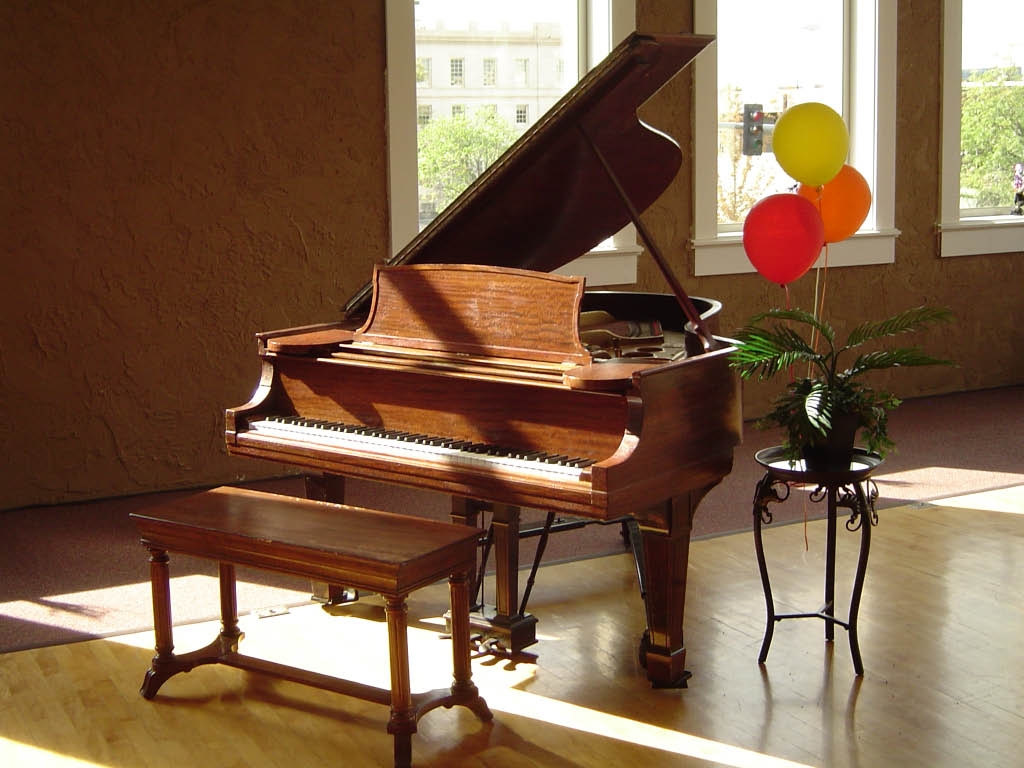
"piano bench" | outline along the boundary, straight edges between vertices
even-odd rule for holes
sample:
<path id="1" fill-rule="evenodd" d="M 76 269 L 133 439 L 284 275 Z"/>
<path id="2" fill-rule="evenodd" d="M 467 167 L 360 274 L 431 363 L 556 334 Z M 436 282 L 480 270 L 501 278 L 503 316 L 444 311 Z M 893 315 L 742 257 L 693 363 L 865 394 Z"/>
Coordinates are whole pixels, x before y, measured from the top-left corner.
<path id="1" fill-rule="evenodd" d="M 471 679 L 468 577 L 475 567 L 478 530 L 462 525 L 242 489 L 225 487 L 198 493 L 145 512 L 131 514 L 150 556 L 156 653 L 142 683 L 141 696 L 151 700 L 168 677 L 204 664 L 218 663 L 276 676 L 391 706 L 387 731 L 394 736 L 394 765 L 407 767 L 411 762 L 411 737 L 421 716 L 437 706 L 465 705 L 485 723 L 493 716 Z M 238 625 L 235 579 L 236 564 L 333 583 L 341 583 L 380 594 L 384 600 L 389 642 L 391 687 L 386 690 L 239 654 L 238 647 L 243 635 Z M 413 695 L 410 689 L 406 604 L 408 593 L 446 578 L 449 583 L 454 676 L 453 686 Z M 219 561 L 222 631 L 209 646 L 181 655 L 173 654 L 168 551 Z"/>

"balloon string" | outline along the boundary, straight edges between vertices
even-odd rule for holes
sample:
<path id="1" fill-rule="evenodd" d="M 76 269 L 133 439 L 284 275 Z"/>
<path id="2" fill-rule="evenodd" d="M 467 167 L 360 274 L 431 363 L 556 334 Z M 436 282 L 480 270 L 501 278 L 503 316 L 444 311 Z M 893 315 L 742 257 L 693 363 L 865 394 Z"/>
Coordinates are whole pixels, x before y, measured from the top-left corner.
<path id="1" fill-rule="evenodd" d="M 791 302 L 791 297 L 789 284 L 783 284 L 786 300 L 786 310 L 788 311 L 792 309 Z M 793 365 L 791 364 L 788 370 L 790 383 L 795 380 L 795 375 Z M 792 325 L 791 321 L 786 320 L 787 327 L 791 327 Z"/>
<path id="2" fill-rule="evenodd" d="M 822 275 L 820 300 L 816 308 L 816 316 L 820 321 L 824 314 L 825 301 L 827 282 L 827 275 L 829 263 L 829 245 L 826 241 L 824 248 L 824 261 L 823 266 L 820 271 Z"/>
<path id="3" fill-rule="evenodd" d="M 821 286 L 822 277 L 820 268 L 815 270 L 815 286 L 814 299 L 812 313 L 815 319 L 819 320 L 819 289 Z M 820 216 L 824 219 L 822 199 L 823 191 L 823 185 L 819 185 L 816 189 L 816 205 Z M 811 346 L 813 351 L 817 353 L 818 337 L 818 333 L 816 328 L 812 328 L 811 335 Z M 825 246 L 827 254 L 827 242 Z M 807 375 L 810 376 L 810 369 Z"/>

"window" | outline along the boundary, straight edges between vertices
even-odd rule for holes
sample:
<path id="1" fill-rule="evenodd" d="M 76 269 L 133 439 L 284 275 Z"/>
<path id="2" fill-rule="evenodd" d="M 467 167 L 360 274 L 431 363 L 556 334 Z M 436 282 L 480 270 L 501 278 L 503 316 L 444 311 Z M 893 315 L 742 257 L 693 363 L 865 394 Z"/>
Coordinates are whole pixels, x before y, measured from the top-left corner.
<path id="1" fill-rule="evenodd" d="M 514 71 L 514 84 L 520 88 L 529 86 L 529 59 L 523 58 L 518 58 L 513 61 Z"/>
<path id="2" fill-rule="evenodd" d="M 750 3 L 722 0 L 719 4 L 716 46 L 707 55 L 717 55 L 718 164 L 717 215 L 718 231 L 739 232 L 749 209 L 764 196 L 785 190 L 795 184 L 775 160 L 772 144 L 774 122 L 788 107 L 807 102 L 821 102 L 842 114 L 844 91 L 844 4 L 838 0 L 803 2 L 786 14 L 769 14 L 754 25 L 739 7 Z M 754 137 L 745 129 L 749 120 L 744 113 L 762 113 L 762 132 Z M 760 51 L 766 39 L 778 42 L 777 50 Z"/>
<path id="3" fill-rule="evenodd" d="M 1016 166 L 1024 161 L 1024 130 L 1019 119 L 1024 107 L 1024 44 L 1018 38 L 1024 18 L 1024 8 L 1017 5 L 997 3 L 990 0 L 944 0 L 944 49 L 940 239 L 941 256 L 956 256 L 986 253 L 1018 252 L 1022 250 L 1024 215 L 1018 214 L 1018 190 L 1024 195 L 1024 178 L 1018 184 Z"/>
<path id="4" fill-rule="evenodd" d="M 424 126 L 430 123 L 432 116 L 432 106 L 428 104 L 424 105 L 417 105 L 417 124 L 420 126 Z"/>
<path id="5" fill-rule="evenodd" d="M 529 52 L 508 55 L 507 64 L 495 64 L 495 85 L 485 93 L 473 93 L 484 81 L 488 58 L 502 59 L 480 28 L 482 43 L 478 50 L 461 55 L 464 92 L 458 97 L 471 121 L 489 105 L 518 133 L 524 126 L 514 122 L 519 118 L 518 106 L 526 105 L 527 124 L 545 112 L 586 70 L 604 58 L 612 46 L 635 28 L 634 0 L 521 0 L 514 4 L 455 2 L 448 0 L 385 0 L 387 35 L 389 183 L 391 210 L 391 252 L 397 252 L 417 233 L 417 221 L 428 221 L 438 212 L 418 200 L 417 167 L 417 97 L 428 98 L 425 92 L 412 86 L 418 78 L 413 76 L 417 58 L 428 58 L 417 50 L 417 17 L 436 3 L 447 2 L 461 15 L 453 18 L 468 30 L 467 9 L 484 15 L 511 10 L 535 14 Z M 628 284 L 636 281 L 636 258 L 640 251 L 631 225 L 594 251 L 560 271 L 587 276 L 588 284 Z M 523 58 L 528 62 L 536 55 L 536 63 L 526 65 L 526 71 L 557 73 L 557 83 L 534 84 L 527 99 L 521 92 L 515 100 L 494 102 L 504 89 L 497 80 L 497 67 L 512 72 L 514 58 Z M 551 43 L 550 27 L 542 22 L 556 10 L 563 13 L 568 23 L 561 51 Z M 448 96 L 439 94 L 431 102 L 434 115 L 446 114 L 452 106 Z"/>
<path id="6" fill-rule="evenodd" d="M 451 114 L 453 118 L 460 118 L 466 116 L 466 106 L 463 104 L 451 104 Z"/>
<path id="7" fill-rule="evenodd" d="M 416 80 L 417 86 L 424 86 L 429 87 L 432 83 L 432 59 L 422 57 L 416 59 Z"/>
<path id="8" fill-rule="evenodd" d="M 518 104 L 515 109 L 515 121 L 518 126 L 526 126 L 529 122 L 529 105 L 525 104 Z"/>
<path id="9" fill-rule="evenodd" d="M 454 58 L 450 60 L 450 86 L 464 86 L 465 84 L 464 73 L 465 61 L 461 58 Z"/>
<path id="10" fill-rule="evenodd" d="M 497 79 L 497 59 L 493 58 L 485 58 L 483 61 L 483 86 L 495 86 Z"/>
<path id="11" fill-rule="evenodd" d="M 829 266 L 893 262 L 894 248 L 894 177 L 896 4 L 874 0 L 803 0 L 789 4 L 786 14 L 763 13 L 764 4 L 750 0 L 695 0 L 695 30 L 717 36 L 716 44 L 696 60 L 696 97 L 694 223 L 695 274 L 702 275 L 754 272 L 742 248 L 742 222 L 753 203 L 770 193 L 785 191 L 796 184 L 779 169 L 771 152 L 771 124 L 776 116 L 795 103 L 814 101 L 825 103 L 844 116 L 851 133 L 850 163 L 866 177 L 874 197 L 868 219 L 856 236 L 829 246 Z M 766 122 L 762 155 L 742 154 L 742 116 L 744 104 L 761 105 Z"/>

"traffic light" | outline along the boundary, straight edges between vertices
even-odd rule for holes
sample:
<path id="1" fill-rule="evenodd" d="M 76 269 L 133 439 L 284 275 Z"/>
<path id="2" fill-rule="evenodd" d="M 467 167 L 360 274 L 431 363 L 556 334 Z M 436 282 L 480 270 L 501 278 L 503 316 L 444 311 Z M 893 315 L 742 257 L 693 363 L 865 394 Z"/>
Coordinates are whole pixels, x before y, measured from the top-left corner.
<path id="1" fill-rule="evenodd" d="M 765 117 L 762 104 L 745 104 L 743 108 L 743 124 L 742 151 L 743 155 L 761 155 L 763 151 L 764 123 Z"/>

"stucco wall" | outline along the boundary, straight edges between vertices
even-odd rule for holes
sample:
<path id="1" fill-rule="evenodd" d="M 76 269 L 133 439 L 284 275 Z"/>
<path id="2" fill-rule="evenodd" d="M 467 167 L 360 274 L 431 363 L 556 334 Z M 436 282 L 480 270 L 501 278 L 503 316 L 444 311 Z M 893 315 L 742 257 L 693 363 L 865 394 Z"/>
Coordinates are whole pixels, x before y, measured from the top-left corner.
<path id="1" fill-rule="evenodd" d="M 208 483 L 276 468 L 228 459 L 223 448 L 223 408 L 247 401 L 259 376 L 253 332 L 337 318 L 340 305 L 387 253 L 383 9 L 379 2 L 256 2 L 249 0 L 130 2 L 123 0 L 48 1 L 3 3 L 0 14 L 3 95 L 0 122 L 2 226 L 0 389 L 0 508 Z"/>
<path id="2" fill-rule="evenodd" d="M 3 225 L 0 318 L 0 508 L 101 497 L 227 481 L 281 471 L 275 466 L 228 458 L 223 448 L 223 409 L 246 401 L 258 378 L 253 332 L 328 320 L 388 252 L 383 0 L 148 2 L 117 0 L 37 1 L 1 5 L 0 160 L 6 176 L 0 192 Z M 886 383 L 903 397 L 1024 382 L 1024 254 L 938 259 L 937 247 L 941 0 L 899 0 L 896 225 L 901 231 L 894 265 L 834 270 L 829 279 L 828 311 L 839 327 L 922 302 L 951 306 L 960 320 L 923 339 L 930 348 L 959 360 L 960 368 L 900 372 Z M 752 313 L 783 302 L 778 288 L 756 275 L 694 279 L 686 243 L 690 235 L 692 140 L 689 79 L 674 80 L 644 112 L 645 118 L 681 141 L 686 159 L 679 177 L 644 218 L 690 292 L 723 300 L 722 330 L 729 331 Z M 638 27 L 645 32 L 692 29 L 690 4 L 676 0 L 638 0 Z M 746 414 L 758 415 L 771 392 L 763 385 L 746 386 Z M 648 259 L 642 257 L 639 289 L 665 290 L 664 282 Z M 793 286 L 793 304 L 809 306 L 814 282 L 809 277 Z"/>

